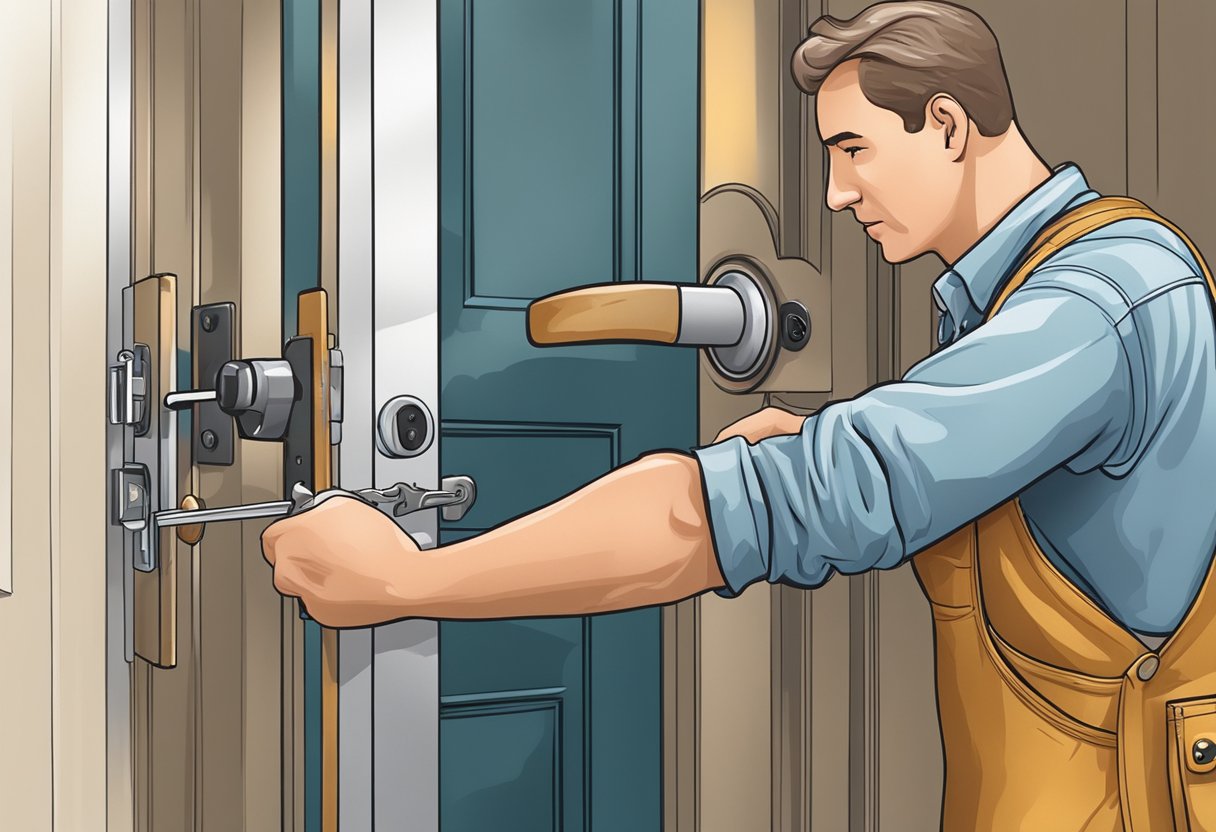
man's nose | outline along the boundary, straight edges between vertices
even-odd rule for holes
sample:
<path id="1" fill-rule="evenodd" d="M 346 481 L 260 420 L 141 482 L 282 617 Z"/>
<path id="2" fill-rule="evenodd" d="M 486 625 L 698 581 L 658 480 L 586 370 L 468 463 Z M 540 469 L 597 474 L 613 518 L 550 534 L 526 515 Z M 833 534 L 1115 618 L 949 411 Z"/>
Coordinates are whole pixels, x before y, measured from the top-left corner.
<path id="1" fill-rule="evenodd" d="M 847 187 L 848 183 L 840 183 L 840 178 L 833 168 L 829 170 L 828 183 L 826 191 L 826 203 L 831 211 L 841 211 L 860 201 L 861 196 L 857 188 Z"/>

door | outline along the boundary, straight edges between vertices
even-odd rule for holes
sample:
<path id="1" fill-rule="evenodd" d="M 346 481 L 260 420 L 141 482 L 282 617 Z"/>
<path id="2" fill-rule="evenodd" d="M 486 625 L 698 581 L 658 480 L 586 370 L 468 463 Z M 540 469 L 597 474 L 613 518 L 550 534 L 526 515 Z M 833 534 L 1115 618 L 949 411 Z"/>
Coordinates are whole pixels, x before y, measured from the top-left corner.
<path id="1" fill-rule="evenodd" d="M 588 282 L 696 281 L 698 62 L 698 4 L 692 0 L 657 4 L 603 0 L 537 0 L 508 4 L 445 0 L 440 5 L 440 467 L 445 473 L 471 474 L 478 486 L 477 502 L 461 521 L 439 525 L 443 544 L 475 535 L 551 501 L 654 448 L 687 449 L 696 442 L 696 352 L 641 345 L 541 348 L 528 344 L 525 309 L 531 300 Z M 661 617 L 658 608 L 604 616 L 479 622 L 445 622 L 440 625 L 440 814 L 444 832 L 490 829 L 660 829 L 662 813 Z"/>

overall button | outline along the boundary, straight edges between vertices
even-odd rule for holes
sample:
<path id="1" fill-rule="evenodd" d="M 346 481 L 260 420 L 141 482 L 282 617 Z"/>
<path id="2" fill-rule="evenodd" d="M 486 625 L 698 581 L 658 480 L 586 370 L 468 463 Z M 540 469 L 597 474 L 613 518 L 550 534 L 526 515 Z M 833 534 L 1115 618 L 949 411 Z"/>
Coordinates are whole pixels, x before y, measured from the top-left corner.
<path id="1" fill-rule="evenodd" d="M 1156 655 L 1150 655 L 1141 662 L 1136 671 L 1137 677 L 1143 682 L 1148 682 L 1153 678 L 1159 667 L 1160 662 Z"/>
<path id="2" fill-rule="evenodd" d="M 1194 761 L 1200 765 L 1205 765 L 1216 761 L 1216 742 L 1204 738 L 1196 741 L 1193 746 L 1192 753 Z"/>

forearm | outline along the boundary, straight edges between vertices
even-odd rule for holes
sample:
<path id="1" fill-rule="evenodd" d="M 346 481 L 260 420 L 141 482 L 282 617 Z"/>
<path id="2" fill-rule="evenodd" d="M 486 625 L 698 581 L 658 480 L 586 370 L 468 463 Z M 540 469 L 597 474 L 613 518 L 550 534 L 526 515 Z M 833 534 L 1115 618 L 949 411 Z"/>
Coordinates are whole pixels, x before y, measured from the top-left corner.
<path id="1" fill-rule="evenodd" d="M 474 538 L 431 551 L 423 580 L 423 616 L 438 618 L 486 618 L 580 614 L 626 609 L 675 601 L 724 585 L 713 552 L 696 459 L 675 454 L 655 454 L 621 467 L 559 501 Z"/>

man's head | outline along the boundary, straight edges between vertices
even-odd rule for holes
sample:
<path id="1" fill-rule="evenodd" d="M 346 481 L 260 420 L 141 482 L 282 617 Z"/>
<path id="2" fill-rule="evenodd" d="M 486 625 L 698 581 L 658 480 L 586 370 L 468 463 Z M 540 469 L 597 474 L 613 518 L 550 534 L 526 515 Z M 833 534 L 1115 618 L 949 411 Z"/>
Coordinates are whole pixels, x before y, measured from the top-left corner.
<path id="1" fill-rule="evenodd" d="M 819 134 L 829 151 L 828 206 L 834 210 L 852 209 L 890 262 L 901 262 L 931 250 L 942 253 L 942 238 L 956 225 L 959 211 L 972 210 L 972 160 L 1015 127 L 1013 105 L 996 37 L 979 15 L 952 4 L 925 0 L 875 4 L 848 21 L 822 16 L 811 27 L 809 36 L 793 54 L 792 67 L 796 83 L 806 94 L 815 95 Z"/>

